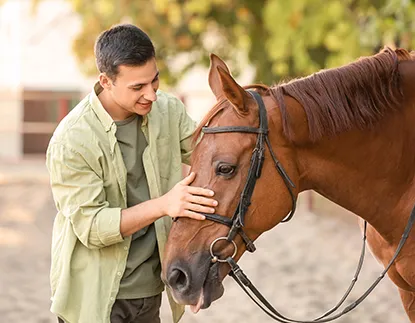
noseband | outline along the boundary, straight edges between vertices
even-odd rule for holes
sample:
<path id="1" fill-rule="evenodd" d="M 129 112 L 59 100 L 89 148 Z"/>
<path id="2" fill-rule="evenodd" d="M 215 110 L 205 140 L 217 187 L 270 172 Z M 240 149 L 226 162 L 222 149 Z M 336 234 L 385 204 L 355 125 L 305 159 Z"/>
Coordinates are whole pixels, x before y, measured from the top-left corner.
<path id="1" fill-rule="evenodd" d="M 231 268 L 230 274 L 250 298 L 268 315 L 275 320 L 282 323 L 319 323 L 332 321 L 342 316 L 357 307 L 373 290 L 383 278 L 396 259 L 408 237 L 411 229 L 415 220 L 415 206 L 412 211 L 400 242 L 394 255 L 389 263 L 381 274 L 362 296 L 339 312 L 335 313 L 345 301 L 352 290 L 358 278 L 362 267 L 365 254 L 366 236 L 367 222 L 364 223 L 363 243 L 362 250 L 355 274 L 347 290 L 342 298 L 334 307 L 327 311 L 322 315 L 312 320 L 295 320 L 284 316 L 275 309 L 256 288 L 233 259 L 237 253 L 237 246 L 234 240 L 235 236 L 239 234 L 243 240 L 249 253 L 256 250 L 254 243 L 246 234 L 243 229 L 245 222 L 245 218 L 257 180 L 260 177 L 264 161 L 265 145 L 267 146 L 276 168 L 283 180 L 288 190 L 292 200 L 292 208 L 290 212 L 282 222 L 287 222 L 293 217 L 296 207 L 296 197 L 293 192 L 294 184 L 276 157 L 271 146 L 268 136 L 268 122 L 266 109 L 261 96 L 256 91 L 248 91 L 256 101 L 259 109 L 259 128 L 245 126 L 203 127 L 202 132 L 206 134 L 211 134 L 235 132 L 244 133 L 252 133 L 257 134 L 257 141 L 251 157 L 250 166 L 246 183 L 240 196 L 240 200 L 232 218 L 216 214 L 202 213 L 207 219 L 230 227 L 230 230 L 227 236 L 218 238 L 213 241 L 210 246 L 210 253 L 212 258 L 212 262 L 225 262 L 229 264 Z M 221 240 L 225 240 L 231 243 L 234 249 L 232 256 L 222 259 L 215 255 L 213 248 L 216 243 Z"/>

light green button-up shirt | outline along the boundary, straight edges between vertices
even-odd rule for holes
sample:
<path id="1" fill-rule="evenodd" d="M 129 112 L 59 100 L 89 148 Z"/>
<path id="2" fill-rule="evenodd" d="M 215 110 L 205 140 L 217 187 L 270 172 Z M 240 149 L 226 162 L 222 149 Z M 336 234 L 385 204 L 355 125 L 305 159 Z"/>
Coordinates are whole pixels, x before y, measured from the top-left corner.
<path id="1" fill-rule="evenodd" d="M 120 233 L 121 208 L 126 208 L 126 170 L 115 134 L 117 126 L 98 100 L 97 94 L 101 90 L 98 83 L 92 92 L 71 111 L 57 127 L 47 150 L 47 162 L 53 195 L 58 212 L 53 224 L 51 278 L 52 298 L 51 311 L 69 323 L 109 323 L 111 310 L 116 297 L 126 264 L 131 237 L 123 238 Z M 161 91 L 157 91 L 157 100 L 153 105 L 151 112 L 143 118 L 142 129 L 147 139 L 148 145 L 143 154 L 143 162 L 148 182 L 151 198 L 156 198 L 170 190 L 182 177 L 181 162 L 188 163 L 191 151 L 191 135 L 195 128 L 195 122 L 188 116 L 182 103 L 175 97 Z M 166 216 L 154 222 L 161 260 L 163 257 L 164 247 L 171 224 L 171 218 Z M 183 314 L 184 308 L 175 303 L 169 294 L 169 299 L 173 314 L 173 320 L 177 322 Z"/>

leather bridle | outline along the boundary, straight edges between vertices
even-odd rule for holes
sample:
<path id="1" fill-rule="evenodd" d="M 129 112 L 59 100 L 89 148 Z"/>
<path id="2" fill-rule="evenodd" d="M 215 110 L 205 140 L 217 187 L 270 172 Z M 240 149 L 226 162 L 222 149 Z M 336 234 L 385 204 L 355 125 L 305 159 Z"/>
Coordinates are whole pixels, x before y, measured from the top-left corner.
<path id="1" fill-rule="evenodd" d="M 266 108 L 261 96 L 255 91 L 247 91 L 255 100 L 259 109 L 259 127 L 239 126 L 207 127 L 202 127 L 202 133 L 207 134 L 228 133 L 232 132 L 257 134 L 257 141 L 251 157 L 247 180 L 240 196 L 239 202 L 232 218 L 216 214 L 202 213 L 207 219 L 230 227 L 229 234 L 225 237 L 220 237 L 214 240 L 210 246 L 210 253 L 212 258 L 212 262 L 225 262 L 229 264 L 231 268 L 230 274 L 253 301 L 267 314 L 276 321 L 283 323 L 304 323 L 327 322 L 332 321 L 351 311 L 367 297 L 383 278 L 397 257 L 409 235 L 409 233 L 415 220 L 415 206 L 412 211 L 400 242 L 391 261 L 385 269 L 375 281 L 362 296 L 339 312 L 335 313 L 345 301 L 352 290 L 357 280 L 362 267 L 365 253 L 367 221 L 364 224 L 363 243 L 362 250 L 355 274 L 347 290 L 344 295 L 336 305 L 322 315 L 312 320 L 295 320 L 284 316 L 277 311 L 254 286 L 234 260 L 237 250 L 237 246 L 234 239 L 238 233 L 244 242 L 248 251 L 253 253 L 256 249 L 254 243 L 243 230 L 245 223 L 245 217 L 250 203 L 257 179 L 261 176 L 262 167 L 264 162 L 265 150 L 265 146 L 267 146 L 275 166 L 278 172 L 282 178 L 288 190 L 292 200 L 292 209 L 282 222 L 287 222 L 293 217 L 296 207 L 296 197 L 293 190 L 296 187 L 278 160 L 273 150 L 268 137 L 268 122 Z M 232 244 L 234 248 L 232 256 L 222 259 L 214 254 L 214 245 L 220 240 L 225 240 Z"/>
<path id="2" fill-rule="evenodd" d="M 240 200 L 232 218 L 215 214 L 204 214 L 207 219 L 229 226 L 230 230 L 226 240 L 230 242 L 235 238 L 236 234 L 239 234 L 245 243 L 248 251 L 253 253 L 256 249 L 254 243 L 249 238 L 242 229 L 245 224 L 245 216 L 250 205 L 252 196 L 257 180 L 261 175 L 265 154 L 265 145 L 267 145 L 276 168 L 287 187 L 292 200 L 292 209 L 286 218 L 281 222 L 287 222 L 293 217 L 296 207 L 296 198 L 292 190 L 295 186 L 278 160 L 271 147 L 268 137 L 268 121 L 265 106 L 261 97 L 257 92 L 252 91 L 248 91 L 253 97 L 259 105 L 259 128 L 244 126 L 233 126 L 215 127 L 211 128 L 207 127 L 202 127 L 202 132 L 206 134 L 228 133 L 232 132 L 245 133 L 252 133 L 257 134 L 257 141 L 251 157 L 250 166 L 246 183 L 240 196 Z"/>

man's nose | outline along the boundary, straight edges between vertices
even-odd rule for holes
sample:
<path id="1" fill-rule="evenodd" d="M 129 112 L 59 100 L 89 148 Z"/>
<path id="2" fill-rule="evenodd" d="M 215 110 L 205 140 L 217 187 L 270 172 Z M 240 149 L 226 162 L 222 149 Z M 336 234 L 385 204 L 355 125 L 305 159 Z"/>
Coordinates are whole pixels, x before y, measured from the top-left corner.
<path id="1" fill-rule="evenodd" d="M 144 95 L 144 98 L 149 101 L 153 102 L 157 100 L 157 96 L 156 93 L 157 89 L 155 89 L 151 86 L 148 86 Z"/>

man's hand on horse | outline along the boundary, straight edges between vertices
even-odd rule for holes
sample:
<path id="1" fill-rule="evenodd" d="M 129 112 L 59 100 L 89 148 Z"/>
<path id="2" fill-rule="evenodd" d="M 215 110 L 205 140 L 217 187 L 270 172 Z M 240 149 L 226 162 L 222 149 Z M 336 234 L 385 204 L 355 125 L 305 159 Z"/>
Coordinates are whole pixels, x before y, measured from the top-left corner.
<path id="1" fill-rule="evenodd" d="M 205 216 L 199 213 L 215 213 L 214 207 L 218 205 L 218 202 L 212 198 L 214 194 L 212 190 L 200 187 L 189 186 L 194 180 L 197 175 L 193 172 L 178 183 L 167 193 L 161 197 L 161 203 L 163 204 L 164 212 L 172 218 L 187 217 L 198 220 L 204 220 Z"/>

